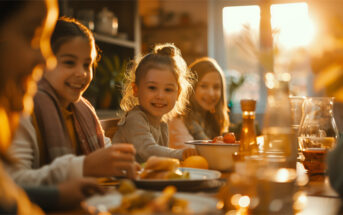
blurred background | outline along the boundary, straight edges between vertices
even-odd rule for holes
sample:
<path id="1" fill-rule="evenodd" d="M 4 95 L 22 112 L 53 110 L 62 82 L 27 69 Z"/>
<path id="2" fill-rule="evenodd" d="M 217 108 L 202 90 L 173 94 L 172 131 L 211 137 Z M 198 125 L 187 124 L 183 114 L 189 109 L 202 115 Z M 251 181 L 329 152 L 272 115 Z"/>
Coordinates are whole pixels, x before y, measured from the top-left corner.
<path id="1" fill-rule="evenodd" d="M 199 57 L 208 56 L 215 58 L 223 69 L 227 79 L 228 98 L 232 123 L 239 122 L 241 115 L 239 100 L 244 99 L 257 99 L 256 117 L 259 124 L 261 126 L 267 95 L 264 83 L 264 73 L 269 70 L 282 74 L 287 74 L 290 78 L 289 86 L 291 95 L 298 96 L 337 96 L 336 92 L 340 89 L 341 67 L 335 67 L 335 73 L 328 69 L 338 63 L 328 57 L 339 53 L 343 43 L 343 0 L 313 0 L 309 1 L 293 0 L 96 0 L 59 0 L 61 11 L 61 16 L 71 16 L 78 19 L 93 31 L 102 56 L 95 73 L 94 79 L 85 96 L 91 101 L 98 111 L 101 118 L 112 116 L 119 109 L 122 82 L 127 64 L 137 56 L 148 52 L 155 43 L 171 42 L 180 48 L 183 56 L 188 64 Z M 342 128 L 342 106 L 336 98 L 335 107 L 335 118 L 340 131 Z M 332 82 L 316 83 L 316 77 L 323 71 L 336 74 L 330 76 Z M 313 65 L 314 58 L 316 63 L 323 62 L 324 67 Z M 329 51 L 334 54 L 325 55 Z"/>

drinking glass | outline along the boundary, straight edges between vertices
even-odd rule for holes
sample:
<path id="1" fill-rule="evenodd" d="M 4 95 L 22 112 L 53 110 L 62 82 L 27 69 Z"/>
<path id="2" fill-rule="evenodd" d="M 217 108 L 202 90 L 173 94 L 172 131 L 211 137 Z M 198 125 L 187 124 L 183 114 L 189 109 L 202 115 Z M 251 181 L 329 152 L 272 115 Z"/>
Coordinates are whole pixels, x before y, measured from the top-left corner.
<path id="1" fill-rule="evenodd" d="M 302 117 L 302 110 L 303 102 L 305 101 L 306 97 L 304 96 L 290 96 L 289 98 L 291 109 L 292 124 L 291 124 L 293 131 L 294 129 L 295 134 L 298 134 L 298 131 Z"/>
<path id="2" fill-rule="evenodd" d="M 299 127 L 301 122 L 302 116 L 302 110 L 303 104 L 306 98 L 305 96 L 289 96 L 290 105 L 291 109 L 291 126 L 296 138 L 298 137 Z M 301 152 L 299 144 L 297 144 L 298 155 L 297 156 L 297 160 L 302 160 L 303 158 L 303 156 Z"/>
<path id="3" fill-rule="evenodd" d="M 335 146 L 338 136 L 338 132 L 333 114 L 333 106 L 334 98 L 330 97 L 309 97 L 305 99 L 303 107 L 303 114 L 300 126 L 299 128 L 298 139 L 301 151 L 304 157 L 303 162 L 305 168 L 310 176 L 317 175 L 324 175 L 326 167 L 325 164 L 325 159 L 327 152 Z"/>

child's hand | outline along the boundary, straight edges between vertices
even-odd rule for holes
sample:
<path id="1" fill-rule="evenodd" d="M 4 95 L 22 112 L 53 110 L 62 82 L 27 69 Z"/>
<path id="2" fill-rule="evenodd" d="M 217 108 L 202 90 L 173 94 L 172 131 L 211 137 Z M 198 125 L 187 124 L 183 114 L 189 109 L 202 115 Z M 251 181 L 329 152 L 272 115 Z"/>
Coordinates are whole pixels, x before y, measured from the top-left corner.
<path id="1" fill-rule="evenodd" d="M 86 156 L 84 161 L 83 174 L 84 176 L 103 177 L 120 176 L 124 176 L 130 178 L 136 178 L 136 171 L 138 167 L 135 161 L 135 155 L 136 151 L 132 144 L 115 144 L 109 147 L 97 150 Z"/>
<path id="2" fill-rule="evenodd" d="M 197 153 L 196 149 L 191 148 L 187 148 L 185 149 L 184 150 L 182 155 L 183 159 L 182 157 L 183 160 L 190 156 L 197 155 L 199 154 Z"/>
<path id="3" fill-rule="evenodd" d="M 58 203 L 60 208 L 71 208 L 79 206 L 81 201 L 82 201 L 88 197 L 93 195 L 96 194 L 103 194 L 105 191 L 97 182 L 95 179 L 89 178 L 79 178 L 81 179 L 76 179 L 70 180 L 63 182 L 58 185 L 59 197 L 59 201 Z"/>

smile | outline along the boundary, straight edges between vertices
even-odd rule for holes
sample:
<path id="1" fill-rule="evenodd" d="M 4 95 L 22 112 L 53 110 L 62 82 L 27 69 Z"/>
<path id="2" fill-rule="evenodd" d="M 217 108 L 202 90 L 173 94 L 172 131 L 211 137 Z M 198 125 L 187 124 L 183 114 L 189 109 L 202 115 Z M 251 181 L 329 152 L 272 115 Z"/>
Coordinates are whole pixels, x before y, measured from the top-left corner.
<path id="1" fill-rule="evenodd" d="M 165 104 L 155 103 L 151 103 L 151 105 L 157 108 L 162 108 L 168 106 Z"/>
<path id="2" fill-rule="evenodd" d="M 208 105 L 212 105 L 216 103 L 216 100 L 204 100 L 202 101 Z"/>
<path id="3" fill-rule="evenodd" d="M 65 84 L 69 87 L 74 89 L 79 90 L 83 89 L 84 85 L 85 84 L 79 84 L 66 82 Z"/>

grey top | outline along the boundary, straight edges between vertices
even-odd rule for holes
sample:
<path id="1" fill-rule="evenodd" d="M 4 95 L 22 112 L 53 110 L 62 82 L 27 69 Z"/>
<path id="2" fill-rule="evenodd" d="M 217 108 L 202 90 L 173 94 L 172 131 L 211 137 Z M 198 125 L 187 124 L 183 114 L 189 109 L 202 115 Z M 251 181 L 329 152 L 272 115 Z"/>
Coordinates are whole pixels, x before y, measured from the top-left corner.
<path id="1" fill-rule="evenodd" d="M 145 162 L 151 155 L 166 157 L 171 157 L 179 159 L 183 159 L 182 158 L 183 149 L 174 149 L 168 148 L 168 127 L 166 123 L 162 122 L 158 119 L 143 110 L 140 106 L 135 106 L 131 111 L 127 112 L 125 116 L 120 120 L 118 124 L 118 128 L 112 140 L 113 143 L 129 143 L 133 144 L 137 152 L 136 157 L 136 162 Z"/>

